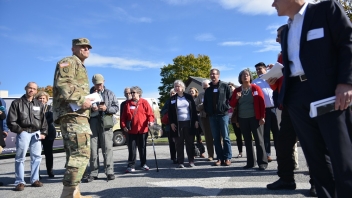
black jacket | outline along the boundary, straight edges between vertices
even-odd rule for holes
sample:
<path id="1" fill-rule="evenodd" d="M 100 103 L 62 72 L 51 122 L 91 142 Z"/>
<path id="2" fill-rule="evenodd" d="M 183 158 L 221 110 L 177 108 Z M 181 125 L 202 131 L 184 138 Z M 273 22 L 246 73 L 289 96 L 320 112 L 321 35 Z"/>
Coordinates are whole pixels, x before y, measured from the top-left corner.
<path id="1" fill-rule="evenodd" d="M 47 122 L 48 128 L 47 127 L 48 131 L 48 134 L 45 139 L 48 140 L 54 140 L 56 137 L 56 131 L 53 121 L 53 117 L 52 106 L 50 105 L 45 105 L 44 108 L 44 110 L 46 106 L 46 108 L 45 117 Z"/>
<path id="2" fill-rule="evenodd" d="M 213 111 L 213 93 L 214 87 L 211 81 L 210 83 L 210 87 L 205 90 L 204 99 L 203 104 L 204 110 L 207 114 L 207 116 L 216 115 L 224 115 L 228 114 L 228 110 L 230 109 L 229 101 L 231 96 L 231 90 L 229 86 L 221 81 L 219 81 L 219 85 L 218 90 L 219 94 L 218 95 L 218 100 L 216 112 Z"/>
<path id="3" fill-rule="evenodd" d="M 6 112 L 2 112 L 2 114 L 0 116 L 0 145 L 1 147 L 5 147 L 6 146 L 3 136 L 3 121 L 6 117 Z M 0 100 L 0 106 L 4 106 L 3 105 Z"/>
<path id="4" fill-rule="evenodd" d="M 194 101 L 191 95 L 186 93 L 183 93 L 186 100 L 188 101 L 189 105 L 190 114 L 191 120 L 191 130 L 190 130 L 192 135 L 195 135 L 196 131 L 195 126 L 195 122 L 198 121 L 196 106 Z M 179 129 L 178 125 L 177 110 L 177 98 L 178 94 L 176 94 L 170 98 L 170 102 L 168 110 L 168 114 L 170 126 L 172 123 L 176 125 L 178 131 Z M 179 131 L 176 133 L 172 131 L 171 134 L 172 137 L 179 136 Z"/>
<path id="5" fill-rule="evenodd" d="M 15 133 L 21 133 L 22 131 L 26 131 L 30 133 L 40 130 L 41 134 L 47 135 L 47 123 L 44 112 L 44 106 L 41 102 L 34 98 L 30 103 L 24 94 L 20 99 L 16 99 L 12 102 L 8 112 L 7 121 L 8 128 Z"/>

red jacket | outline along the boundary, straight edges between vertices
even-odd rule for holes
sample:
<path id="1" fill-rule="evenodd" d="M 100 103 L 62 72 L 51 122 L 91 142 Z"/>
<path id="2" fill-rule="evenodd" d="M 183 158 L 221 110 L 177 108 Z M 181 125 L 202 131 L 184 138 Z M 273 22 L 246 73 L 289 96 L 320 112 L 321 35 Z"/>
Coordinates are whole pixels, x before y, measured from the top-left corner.
<path id="1" fill-rule="evenodd" d="M 122 115 L 120 119 L 122 128 L 126 127 L 126 122 L 131 120 L 132 119 L 131 125 L 131 129 L 127 132 L 131 134 L 146 133 L 148 132 L 148 122 L 154 122 L 154 115 L 152 109 L 147 100 L 140 98 L 137 105 L 133 100 L 128 100 L 125 105 L 123 111 Z M 134 114 L 136 110 L 137 108 L 137 112 Z"/>
<path id="2" fill-rule="evenodd" d="M 255 115 L 256 119 L 260 119 L 265 118 L 265 107 L 264 96 L 262 91 L 260 87 L 256 85 L 252 84 L 251 83 L 251 88 L 252 92 L 254 107 Z M 242 91 L 242 86 L 240 87 L 235 89 L 232 95 L 232 97 L 230 101 L 230 106 L 235 108 L 238 104 L 238 99 L 236 99 L 237 93 Z"/>

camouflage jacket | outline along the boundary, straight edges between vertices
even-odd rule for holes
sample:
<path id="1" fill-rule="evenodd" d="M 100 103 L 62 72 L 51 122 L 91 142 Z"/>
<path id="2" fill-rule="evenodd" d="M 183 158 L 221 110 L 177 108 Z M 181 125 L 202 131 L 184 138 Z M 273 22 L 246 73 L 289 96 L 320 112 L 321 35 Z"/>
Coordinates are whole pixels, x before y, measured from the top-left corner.
<path id="1" fill-rule="evenodd" d="M 70 103 L 76 104 L 81 107 L 85 100 L 85 96 L 89 95 L 89 83 L 86 69 L 82 62 L 77 56 L 74 55 L 69 57 L 64 58 L 58 62 L 56 66 L 54 79 L 53 90 L 53 118 L 55 123 L 59 124 L 62 117 L 68 115 L 81 116 L 89 118 L 90 114 L 90 109 L 84 110 L 80 109 L 76 111 L 73 111 L 70 106 Z"/>

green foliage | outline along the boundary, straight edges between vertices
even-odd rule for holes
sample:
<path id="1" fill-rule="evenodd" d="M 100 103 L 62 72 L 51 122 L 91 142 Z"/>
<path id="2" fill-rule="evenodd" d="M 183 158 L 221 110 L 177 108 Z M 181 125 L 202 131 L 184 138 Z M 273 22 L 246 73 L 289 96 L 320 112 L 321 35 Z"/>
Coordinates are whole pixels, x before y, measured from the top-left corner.
<path id="1" fill-rule="evenodd" d="M 53 87 L 50 85 L 45 86 L 47 87 L 38 87 L 38 93 L 40 91 L 44 91 L 49 94 L 50 97 L 54 96 L 53 95 Z"/>
<path id="2" fill-rule="evenodd" d="M 350 21 L 352 21 L 352 4 L 351 0 L 337 0 L 342 6 L 343 7 L 345 11 L 347 16 L 349 17 Z M 314 2 L 318 2 L 323 1 L 325 0 L 314 0 Z"/>
<path id="3" fill-rule="evenodd" d="M 169 93 L 173 86 L 174 81 L 179 79 L 185 82 L 190 76 L 194 76 L 199 77 L 208 78 L 211 67 L 211 62 L 209 57 L 205 55 L 199 55 L 196 57 L 192 54 L 188 54 L 190 55 L 184 56 L 180 55 L 173 59 L 173 64 L 164 65 L 161 69 L 160 75 L 161 77 L 161 83 L 162 85 L 158 87 L 160 97 L 159 100 L 159 105 L 161 108 L 169 97 Z"/>

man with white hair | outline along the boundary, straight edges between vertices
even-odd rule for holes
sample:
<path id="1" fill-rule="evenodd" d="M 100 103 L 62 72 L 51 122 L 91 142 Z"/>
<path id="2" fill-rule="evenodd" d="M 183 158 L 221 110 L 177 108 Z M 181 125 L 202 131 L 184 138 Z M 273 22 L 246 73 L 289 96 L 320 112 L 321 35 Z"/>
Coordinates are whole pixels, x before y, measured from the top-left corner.
<path id="1" fill-rule="evenodd" d="M 214 151 L 213 138 L 210 126 L 209 117 L 208 118 L 206 113 L 205 113 L 203 104 L 205 91 L 209 86 L 210 88 L 209 82 L 210 84 L 210 80 L 207 79 L 202 82 L 202 85 L 204 92 L 201 92 L 198 96 L 195 101 L 196 105 L 196 109 L 200 112 L 200 121 L 201 127 L 204 133 L 207 148 L 208 156 L 208 160 L 211 161 L 213 160 L 214 156 Z"/>

